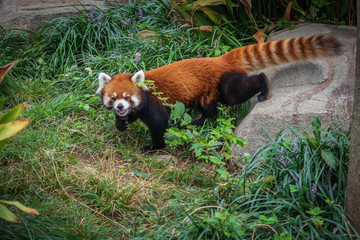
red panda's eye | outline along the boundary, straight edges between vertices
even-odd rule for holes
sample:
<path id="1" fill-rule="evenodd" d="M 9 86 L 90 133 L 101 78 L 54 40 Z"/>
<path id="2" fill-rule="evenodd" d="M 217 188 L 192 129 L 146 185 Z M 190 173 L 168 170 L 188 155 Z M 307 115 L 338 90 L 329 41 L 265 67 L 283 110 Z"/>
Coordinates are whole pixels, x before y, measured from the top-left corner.
<path id="1" fill-rule="evenodd" d="M 116 101 L 117 98 L 115 97 L 110 98 L 114 101 Z"/>
<path id="2" fill-rule="evenodd" d="M 129 96 L 125 96 L 124 99 L 127 100 L 129 99 Z"/>

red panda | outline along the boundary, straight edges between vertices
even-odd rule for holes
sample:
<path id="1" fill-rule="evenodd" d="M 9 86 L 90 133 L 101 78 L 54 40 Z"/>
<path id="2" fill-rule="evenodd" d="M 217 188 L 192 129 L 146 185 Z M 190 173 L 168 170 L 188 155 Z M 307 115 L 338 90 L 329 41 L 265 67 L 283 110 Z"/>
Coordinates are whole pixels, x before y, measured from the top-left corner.
<path id="1" fill-rule="evenodd" d="M 200 118 L 193 120 L 193 124 L 202 125 L 206 118 L 210 118 L 216 115 L 217 109 L 217 102 L 222 102 L 231 105 L 243 102 L 260 92 L 258 99 L 263 101 L 271 97 L 270 83 L 264 74 L 249 76 L 247 74 L 272 66 L 339 55 L 343 45 L 333 37 L 326 35 L 315 35 L 250 45 L 232 50 L 218 57 L 188 59 L 172 63 L 146 72 L 140 71 L 134 74 L 126 73 L 110 76 L 105 73 L 99 73 L 99 87 L 96 92 L 101 94 L 104 106 L 115 111 L 116 115 L 115 126 L 121 131 L 125 131 L 129 123 L 139 119 L 145 123 L 149 128 L 152 139 L 152 146 L 144 146 L 143 150 L 156 150 L 164 147 L 164 134 L 168 125 L 170 114 L 169 108 L 164 106 L 158 98 L 152 94 L 153 91 L 143 84 L 145 80 L 153 80 L 157 91 L 164 93 L 163 97 L 168 97 L 167 103 L 182 102 L 185 106 L 194 108 L 202 114 Z M 231 96 L 235 94 L 240 96 Z"/>

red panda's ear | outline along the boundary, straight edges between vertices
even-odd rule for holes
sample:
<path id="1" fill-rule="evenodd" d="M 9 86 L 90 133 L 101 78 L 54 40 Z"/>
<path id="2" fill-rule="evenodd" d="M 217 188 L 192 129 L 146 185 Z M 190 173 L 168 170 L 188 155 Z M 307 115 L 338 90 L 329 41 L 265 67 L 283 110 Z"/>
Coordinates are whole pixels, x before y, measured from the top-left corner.
<path id="1" fill-rule="evenodd" d="M 102 89 L 103 89 L 111 78 L 110 76 L 105 73 L 100 73 L 98 77 L 99 83 L 99 87 L 96 92 L 96 94 L 100 94 Z"/>
<path id="2" fill-rule="evenodd" d="M 143 83 L 145 80 L 145 75 L 144 71 L 141 70 L 135 73 L 135 74 L 131 76 L 131 80 L 135 83 Z"/>
<path id="3" fill-rule="evenodd" d="M 131 75 L 131 80 L 140 88 L 145 91 L 149 90 L 149 89 L 144 83 L 145 79 L 145 75 L 144 71 L 141 70 L 137 72 L 132 76 Z"/>

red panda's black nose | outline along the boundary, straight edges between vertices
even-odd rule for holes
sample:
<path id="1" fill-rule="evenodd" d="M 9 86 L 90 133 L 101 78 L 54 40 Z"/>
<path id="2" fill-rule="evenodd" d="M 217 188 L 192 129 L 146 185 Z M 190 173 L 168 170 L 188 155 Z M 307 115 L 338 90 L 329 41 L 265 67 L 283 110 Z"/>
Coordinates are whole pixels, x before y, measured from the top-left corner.
<path id="1" fill-rule="evenodd" d="M 121 103 L 117 105 L 117 109 L 120 110 L 122 110 L 124 108 L 123 103 L 122 105 Z"/>

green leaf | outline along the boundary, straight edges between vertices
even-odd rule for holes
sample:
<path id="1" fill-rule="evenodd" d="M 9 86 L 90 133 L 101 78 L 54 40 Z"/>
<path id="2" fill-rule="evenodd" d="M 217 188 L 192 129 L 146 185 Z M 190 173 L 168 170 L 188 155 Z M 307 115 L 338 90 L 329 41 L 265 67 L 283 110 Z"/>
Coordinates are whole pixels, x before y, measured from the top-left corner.
<path id="1" fill-rule="evenodd" d="M 17 121 L 7 122 L 9 123 L 0 124 L 0 141 L 1 141 L 10 137 L 14 135 L 24 128 L 29 122 L 29 120 L 15 120 Z"/>
<path id="2" fill-rule="evenodd" d="M 306 213 L 311 214 L 309 215 L 317 216 L 326 211 L 322 210 L 318 207 L 315 208 L 309 211 L 306 211 Z"/>
<path id="3" fill-rule="evenodd" d="M 141 29 L 142 28 L 145 28 L 149 26 L 150 24 L 147 22 L 140 24 Z"/>
<path id="4" fill-rule="evenodd" d="M 249 146 L 251 145 L 249 144 L 248 140 L 245 139 L 237 136 L 235 136 L 234 139 L 235 142 L 234 143 L 242 147 L 244 147 L 245 144 Z"/>
<path id="5" fill-rule="evenodd" d="M 315 116 L 312 122 L 313 132 L 314 135 L 317 142 L 320 143 L 321 137 L 321 131 L 320 133 L 321 127 L 321 123 L 318 117 L 319 116 Z"/>
<path id="6" fill-rule="evenodd" d="M 20 222 L 20 219 L 7 208 L 4 205 L 0 204 L 0 218 L 1 218 L 8 221 L 15 222 Z"/>
<path id="7" fill-rule="evenodd" d="M 335 202 L 329 199 L 326 199 L 325 202 L 330 206 L 332 206 L 334 203 Z"/>
<path id="8" fill-rule="evenodd" d="M 178 119 L 182 116 L 178 114 L 175 110 L 171 110 L 171 114 L 173 118 Z"/>
<path id="9" fill-rule="evenodd" d="M 227 52 L 232 48 L 230 46 L 226 45 L 222 47 L 222 52 Z"/>
<path id="10" fill-rule="evenodd" d="M 10 201 L 0 200 L 0 203 L 3 204 L 14 206 L 18 208 L 24 212 L 33 214 L 37 214 L 38 216 L 39 212 L 36 209 L 30 208 L 23 205 L 20 202 L 16 201 Z"/>
<path id="11" fill-rule="evenodd" d="M 230 174 L 225 168 L 221 168 L 217 169 L 217 171 L 218 175 L 219 173 L 219 178 L 221 179 L 225 179 L 229 178 Z"/>
<path id="12" fill-rule="evenodd" d="M 279 235 L 274 235 L 274 240 L 290 240 L 292 239 L 291 235 L 290 235 L 287 233 L 282 233 Z"/>
<path id="13" fill-rule="evenodd" d="M 2 108 L 5 102 L 8 98 L 6 97 L 2 97 L 4 98 L 0 98 L 0 110 Z"/>
<path id="14" fill-rule="evenodd" d="M 220 165 L 224 165 L 226 164 L 217 157 L 211 156 L 210 155 L 208 159 L 210 159 L 208 160 L 216 164 Z"/>
<path id="15" fill-rule="evenodd" d="M 177 102 L 176 103 L 174 107 L 174 111 L 179 115 L 182 116 L 185 112 L 185 107 L 183 103 Z"/>
<path id="16" fill-rule="evenodd" d="M 267 218 L 265 215 L 260 215 L 259 218 L 263 221 L 265 222 L 263 223 L 270 224 L 274 223 L 278 220 L 277 219 L 275 216 Z"/>
<path id="17" fill-rule="evenodd" d="M 218 49 L 217 49 L 214 54 L 215 57 L 217 57 L 221 55 L 221 51 Z"/>
<path id="18" fill-rule="evenodd" d="M 200 9 L 206 14 L 213 23 L 217 24 L 217 25 L 221 23 L 221 19 L 217 13 L 206 7 L 201 7 Z"/>
<path id="19" fill-rule="evenodd" d="M 211 5 L 211 6 L 222 5 L 226 5 L 226 0 L 198 0 L 194 2 L 191 4 L 195 7 Z"/>
<path id="20" fill-rule="evenodd" d="M 0 116 L 0 124 L 3 123 L 7 123 L 16 120 L 24 110 L 25 109 L 23 105 L 24 104 L 19 104 L 13 108 L 4 114 L 5 115 Z"/>
<path id="21" fill-rule="evenodd" d="M 213 146 L 217 147 L 215 146 L 220 146 L 224 145 L 223 142 L 215 142 L 213 143 L 212 144 L 211 142 L 210 147 L 215 147 Z"/>
<path id="22" fill-rule="evenodd" d="M 83 108 L 85 111 L 89 111 L 90 109 L 90 108 L 89 104 L 85 104 L 84 103 Z"/>
<path id="23" fill-rule="evenodd" d="M 188 130 L 186 132 L 186 137 L 187 135 L 188 139 L 194 141 L 195 138 L 196 140 L 196 138 L 192 132 Z"/>
<path id="24" fill-rule="evenodd" d="M 201 143 L 196 143 L 192 144 L 192 145 L 190 149 L 190 150 L 199 149 L 197 148 L 202 148 L 204 145 Z"/>
<path id="25" fill-rule="evenodd" d="M 337 159 L 333 153 L 329 151 L 323 150 L 321 150 L 321 155 L 322 157 L 325 161 L 331 168 L 336 169 L 336 159 Z"/>
<path id="26" fill-rule="evenodd" d="M 190 124 L 192 120 L 191 116 L 189 114 L 185 113 L 184 116 L 184 121 L 186 124 Z"/>
<path id="27" fill-rule="evenodd" d="M 291 185 L 289 185 L 290 187 L 290 192 L 298 192 L 298 189 L 296 185 L 289 184 Z"/>
<path id="28" fill-rule="evenodd" d="M 324 220 L 318 219 L 312 219 L 312 221 L 316 227 L 320 227 L 324 224 Z"/>
<path id="29" fill-rule="evenodd" d="M 202 154 L 203 150 L 202 148 L 198 148 L 194 150 L 195 156 L 198 157 Z"/>

